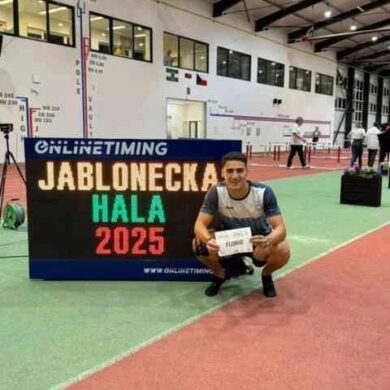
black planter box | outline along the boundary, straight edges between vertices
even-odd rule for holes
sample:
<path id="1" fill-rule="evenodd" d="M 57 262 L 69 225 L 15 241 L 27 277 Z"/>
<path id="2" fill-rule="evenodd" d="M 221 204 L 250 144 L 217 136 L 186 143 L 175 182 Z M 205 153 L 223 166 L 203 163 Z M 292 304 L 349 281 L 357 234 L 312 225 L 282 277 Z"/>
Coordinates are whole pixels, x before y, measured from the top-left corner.
<path id="1" fill-rule="evenodd" d="M 381 205 L 382 181 L 382 177 L 376 175 L 371 178 L 364 178 L 357 176 L 343 174 L 341 181 L 340 203 L 349 204 L 371 206 L 377 207 Z"/>

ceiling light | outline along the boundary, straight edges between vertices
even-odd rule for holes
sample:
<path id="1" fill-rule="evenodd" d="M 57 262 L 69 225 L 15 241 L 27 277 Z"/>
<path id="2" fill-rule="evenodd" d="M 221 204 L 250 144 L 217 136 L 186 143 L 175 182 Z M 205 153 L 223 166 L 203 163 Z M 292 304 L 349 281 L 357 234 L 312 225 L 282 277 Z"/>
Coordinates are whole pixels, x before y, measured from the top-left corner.
<path id="1" fill-rule="evenodd" d="M 2 0 L 1 2 L 0 0 L 0 5 L 3 5 L 8 4 L 13 2 L 13 0 Z"/>
<path id="2" fill-rule="evenodd" d="M 350 28 L 351 31 L 355 31 L 357 28 L 357 26 L 355 25 L 351 25 Z"/>
<path id="3" fill-rule="evenodd" d="M 113 27 L 113 30 L 119 30 L 124 29 L 127 27 L 123 25 L 120 25 L 118 26 Z"/>
<path id="4" fill-rule="evenodd" d="M 376 36 L 374 36 L 371 38 L 373 42 L 377 41 L 378 37 Z"/>
<path id="5" fill-rule="evenodd" d="M 64 26 L 63 25 L 63 23 L 59 22 L 58 25 L 60 27 Z"/>
<path id="6" fill-rule="evenodd" d="M 94 17 L 90 18 L 90 20 L 91 22 L 96 21 L 103 19 L 103 17 L 99 16 Z"/>
<path id="7" fill-rule="evenodd" d="M 68 9 L 65 7 L 59 7 L 57 8 L 53 8 L 49 10 L 49 13 L 54 13 Z M 42 10 L 44 11 L 40 11 L 39 14 L 43 15 L 46 14 L 46 10 Z"/>
<path id="8" fill-rule="evenodd" d="M 331 17 L 332 13 L 333 12 L 329 9 L 324 12 L 324 16 L 327 18 Z"/>

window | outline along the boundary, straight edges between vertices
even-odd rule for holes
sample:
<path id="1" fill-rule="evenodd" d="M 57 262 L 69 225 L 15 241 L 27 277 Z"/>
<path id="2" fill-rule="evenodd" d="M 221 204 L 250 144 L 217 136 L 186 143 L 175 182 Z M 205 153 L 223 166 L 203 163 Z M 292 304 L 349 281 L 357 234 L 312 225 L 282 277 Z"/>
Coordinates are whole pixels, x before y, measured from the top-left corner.
<path id="1" fill-rule="evenodd" d="M 0 1 L 0 33 L 2 33 L 15 34 L 14 21 L 14 5 L 13 1 L 8 2 Z"/>
<path id="2" fill-rule="evenodd" d="M 197 41 L 187 38 L 168 33 L 164 33 L 164 65 L 167 66 L 176 67 L 208 73 L 208 44 Z"/>
<path id="3" fill-rule="evenodd" d="M 295 89 L 305 91 L 311 91 L 311 71 L 291 66 L 290 67 L 290 72 L 289 88 L 291 89 Z"/>
<path id="4" fill-rule="evenodd" d="M 324 75 L 325 74 L 316 73 L 315 80 L 315 92 L 319 94 L 323 94 L 332 96 L 333 95 L 333 91 L 334 79 L 332 76 Z"/>
<path id="5" fill-rule="evenodd" d="M 142 26 L 134 25 L 134 54 L 132 58 L 150 62 L 151 60 L 152 49 L 151 45 L 152 41 L 151 33 L 151 29 Z"/>
<path id="6" fill-rule="evenodd" d="M 45 41 L 52 43 L 69 46 L 75 46 L 74 39 L 74 8 L 63 4 L 49 1 L 37 0 L 18 0 L 18 10 L 19 30 L 18 35 L 24 37 Z"/>
<path id="7" fill-rule="evenodd" d="M 46 5 L 44 2 L 36 0 L 19 0 L 19 35 L 23 37 L 33 38 L 34 39 L 45 40 L 46 24 Z"/>
<path id="8" fill-rule="evenodd" d="M 208 72 L 208 45 L 197 42 L 195 42 L 195 69 L 202 72 Z"/>
<path id="9" fill-rule="evenodd" d="M 354 110 L 353 115 L 354 116 L 353 120 L 361 122 L 363 117 L 363 92 L 364 82 L 360 80 L 356 79 L 355 80 L 354 85 L 355 87 L 353 92 L 354 98 L 353 106 Z"/>
<path id="10" fill-rule="evenodd" d="M 111 52 L 110 46 L 109 29 L 110 23 L 109 19 L 102 16 L 97 16 L 93 14 L 90 14 L 90 40 L 91 50 L 96 51 L 107 54 Z"/>
<path id="11" fill-rule="evenodd" d="M 217 49 L 217 75 L 250 81 L 251 71 L 251 56 L 249 55 L 219 47 Z"/>
<path id="12" fill-rule="evenodd" d="M 179 52 L 179 59 L 180 67 L 187 69 L 193 69 L 194 67 L 194 42 L 191 40 L 183 38 L 179 38 L 180 51 Z"/>
<path id="13" fill-rule="evenodd" d="M 258 67 L 257 82 L 260 83 L 265 84 L 282 87 L 284 86 L 284 65 L 273 61 L 269 61 L 258 57 Z"/>
<path id="14" fill-rule="evenodd" d="M 150 62 L 152 61 L 152 33 L 150 28 L 138 25 L 125 21 L 116 19 L 106 16 L 93 13 L 90 13 L 90 32 L 91 50 L 107 54 Z"/>
<path id="15" fill-rule="evenodd" d="M 118 20 L 113 20 L 113 54 L 119 56 L 131 57 L 133 52 L 133 26 L 131 23 L 116 21 Z"/>
<path id="16" fill-rule="evenodd" d="M 346 100 L 345 98 L 341 98 L 339 97 L 335 99 L 335 108 L 341 110 L 345 109 L 346 107 Z"/>
<path id="17" fill-rule="evenodd" d="M 53 3 L 49 3 L 49 11 L 48 9 L 49 17 L 49 37 L 48 41 L 54 43 L 72 46 L 74 46 L 73 21 L 73 8 L 68 7 Z"/>

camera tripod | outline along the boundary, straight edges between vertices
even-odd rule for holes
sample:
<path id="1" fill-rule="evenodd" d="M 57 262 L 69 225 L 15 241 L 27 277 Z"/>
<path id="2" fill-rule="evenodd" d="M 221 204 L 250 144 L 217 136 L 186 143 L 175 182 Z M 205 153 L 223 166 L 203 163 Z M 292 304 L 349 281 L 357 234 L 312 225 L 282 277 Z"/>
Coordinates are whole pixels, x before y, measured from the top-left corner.
<path id="1" fill-rule="evenodd" d="M 2 170 L 0 186 L 0 220 L 1 220 L 3 208 L 3 204 L 5 192 L 5 188 L 7 176 L 8 169 L 12 161 L 15 166 L 19 175 L 23 181 L 26 186 L 26 180 L 20 168 L 17 163 L 15 158 L 12 152 L 10 151 L 9 146 L 9 133 L 5 131 L 4 135 L 6 142 L 6 150 L 4 160 L 4 164 Z"/>

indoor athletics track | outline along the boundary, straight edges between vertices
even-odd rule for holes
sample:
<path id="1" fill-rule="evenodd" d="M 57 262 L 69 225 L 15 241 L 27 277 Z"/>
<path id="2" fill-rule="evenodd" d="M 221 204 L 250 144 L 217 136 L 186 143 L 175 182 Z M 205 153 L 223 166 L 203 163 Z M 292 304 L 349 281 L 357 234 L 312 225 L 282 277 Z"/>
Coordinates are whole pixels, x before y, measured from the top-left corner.
<path id="1" fill-rule="evenodd" d="M 388 366 L 390 351 L 390 213 L 390 191 L 384 178 L 382 206 L 378 208 L 343 205 L 339 204 L 340 172 L 334 162 L 308 170 L 265 167 L 260 157 L 250 161 L 251 178 L 269 182 L 276 193 L 287 225 L 292 257 L 289 263 L 278 275 L 276 299 L 264 299 L 259 286 L 259 273 L 227 282 L 219 296 L 210 299 L 204 295 L 205 282 L 58 282 L 32 281 L 28 279 L 27 238 L 26 228 L 15 231 L 0 229 L 0 362 L 2 369 L 0 389 L 102 389 L 159 390 L 190 389 L 301 390 L 307 389 L 368 390 L 386 390 L 390 388 L 390 373 Z M 24 198 L 14 175 L 7 184 L 7 196 Z"/>

